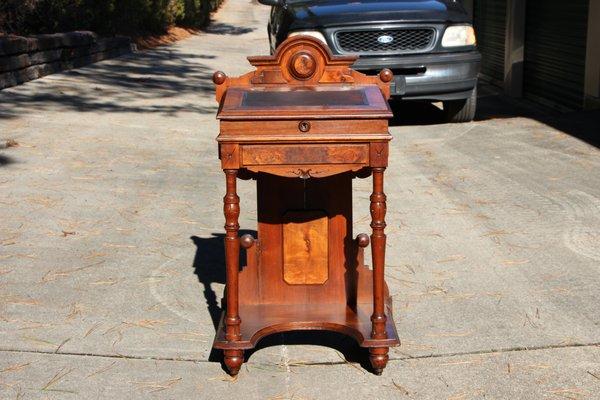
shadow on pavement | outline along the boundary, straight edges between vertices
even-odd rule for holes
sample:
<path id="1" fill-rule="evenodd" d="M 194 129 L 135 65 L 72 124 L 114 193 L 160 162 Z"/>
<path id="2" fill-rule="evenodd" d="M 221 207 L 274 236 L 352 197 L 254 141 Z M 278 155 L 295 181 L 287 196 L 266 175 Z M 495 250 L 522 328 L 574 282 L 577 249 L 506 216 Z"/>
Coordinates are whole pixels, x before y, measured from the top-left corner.
<path id="1" fill-rule="evenodd" d="M 526 100 L 517 100 L 509 98 L 503 95 L 494 95 L 478 98 L 478 108 L 475 121 L 486 121 L 496 119 L 523 117 L 533 119 L 583 141 L 589 144 L 600 148 L 600 110 L 595 110 L 564 112 L 557 111 L 530 103 Z"/>
<path id="2" fill-rule="evenodd" d="M 392 99 L 390 102 L 390 106 L 393 110 L 394 116 L 389 122 L 390 126 L 408 126 L 427 125 L 444 124 L 444 114 L 442 110 L 430 102 L 426 101 L 402 101 Z"/>
<path id="3" fill-rule="evenodd" d="M 600 147 L 600 110 L 561 112 L 550 109 L 522 99 L 513 99 L 498 93 L 498 89 L 485 88 L 482 92 L 496 92 L 492 94 L 483 94 L 478 99 L 477 112 L 474 121 L 479 122 L 497 119 L 516 118 L 522 117 L 536 120 L 596 147 Z M 440 108 L 430 102 L 424 101 L 401 101 L 391 99 L 390 104 L 394 113 L 394 117 L 390 122 L 390 126 L 410 126 L 444 124 L 444 113 Z"/>
<path id="4" fill-rule="evenodd" d="M 223 298 L 219 301 L 215 292 L 211 287 L 211 283 L 226 284 L 226 275 L 224 241 L 225 234 L 220 233 L 213 233 L 211 238 L 200 238 L 192 235 L 191 239 L 196 246 L 196 253 L 193 263 L 194 273 L 203 287 L 208 310 L 212 320 L 215 331 L 217 331 L 223 309 Z M 239 230 L 239 236 L 250 234 L 254 237 L 258 236 L 255 230 Z M 246 265 L 245 251 L 240 251 L 240 268 Z"/>
<path id="5" fill-rule="evenodd" d="M 15 163 L 15 160 L 12 158 L 8 156 L 1 154 L 0 155 L 0 167 Z"/>
<path id="6" fill-rule="evenodd" d="M 241 35 L 249 33 L 254 31 L 254 28 L 246 27 L 240 27 L 233 25 L 225 23 L 221 23 L 211 22 L 207 27 L 203 29 L 205 32 L 213 34 L 232 35 Z"/>
<path id="7" fill-rule="evenodd" d="M 369 359 L 368 350 L 360 347 L 353 338 L 336 332 L 326 331 L 291 331 L 282 333 L 272 334 L 261 340 L 255 348 L 245 352 L 245 361 L 248 361 L 253 354 L 260 350 L 274 346 L 283 345 L 308 345 L 328 347 L 335 350 L 340 353 L 340 358 L 339 362 L 358 363 L 365 371 L 371 371 L 372 368 Z M 302 360 L 294 360 L 295 365 L 302 364 Z"/>
<path id="8" fill-rule="evenodd" d="M 55 81 L 42 84 L 34 81 L 25 86 L 19 86 L 0 91 L 0 118 L 12 118 L 24 113 L 40 113 L 49 110 L 88 112 L 155 113 L 172 116 L 181 111 L 209 114 L 216 113 L 216 107 L 202 107 L 197 99 L 184 104 L 174 99 L 187 94 L 211 95 L 213 88 L 211 78 L 213 70 L 200 61 L 207 59 L 214 59 L 214 55 L 184 53 L 175 51 L 168 47 L 162 47 L 147 51 L 125 56 L 65 72 Z"/>

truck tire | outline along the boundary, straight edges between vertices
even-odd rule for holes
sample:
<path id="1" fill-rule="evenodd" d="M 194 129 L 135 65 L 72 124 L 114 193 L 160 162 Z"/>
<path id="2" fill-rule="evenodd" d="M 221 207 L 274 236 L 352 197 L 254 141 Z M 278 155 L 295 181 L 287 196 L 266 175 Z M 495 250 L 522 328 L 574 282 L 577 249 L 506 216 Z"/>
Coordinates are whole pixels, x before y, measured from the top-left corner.
<path id="1" fill-rule="evenodd" d="M 443 108 L 446 121 L 454 123 L 469 122 L 474 119 L 477 105 L 477 88 L 474 88 L 469 98 L 459 100 L 443 101 Z"/>

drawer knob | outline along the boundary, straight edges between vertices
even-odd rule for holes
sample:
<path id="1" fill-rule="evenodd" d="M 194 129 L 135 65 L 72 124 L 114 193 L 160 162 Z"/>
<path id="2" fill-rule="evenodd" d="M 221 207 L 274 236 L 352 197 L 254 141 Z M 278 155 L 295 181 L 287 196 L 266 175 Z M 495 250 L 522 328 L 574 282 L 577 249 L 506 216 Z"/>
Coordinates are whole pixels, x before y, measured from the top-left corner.
<path id="1" fill-rule="evenodd" d="M 302 132 L 307 132 L 311 129 L 311 125 L 309 121 L 301 121 L 298 126 L 299 130 Z"/>

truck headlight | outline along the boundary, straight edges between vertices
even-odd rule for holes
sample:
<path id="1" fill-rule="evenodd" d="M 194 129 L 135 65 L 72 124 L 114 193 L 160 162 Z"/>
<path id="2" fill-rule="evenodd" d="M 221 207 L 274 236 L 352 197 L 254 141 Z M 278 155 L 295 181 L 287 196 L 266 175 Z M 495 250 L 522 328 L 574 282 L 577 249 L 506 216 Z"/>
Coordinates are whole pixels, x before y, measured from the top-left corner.
<path id="1" fill-rule="evenodd" d="M 321 32 L 317 31 L 295 31 L 297 32 L 292 32 L 288 34 L 288 38 L 291 37 L 301 35 L 305 35 L 313 37 L 321 41 L 325 44 L 327 44 L 327 42 L 324 36 Z"/>
<path id="2" fill-rule="evenodd" d="M 442 47 L 457 47 L 472 46 L 476 44 L 476 39 L 474 30 L 471 25 L 456 25 L 447 27 L 444 33 L 442 40 Z"/>

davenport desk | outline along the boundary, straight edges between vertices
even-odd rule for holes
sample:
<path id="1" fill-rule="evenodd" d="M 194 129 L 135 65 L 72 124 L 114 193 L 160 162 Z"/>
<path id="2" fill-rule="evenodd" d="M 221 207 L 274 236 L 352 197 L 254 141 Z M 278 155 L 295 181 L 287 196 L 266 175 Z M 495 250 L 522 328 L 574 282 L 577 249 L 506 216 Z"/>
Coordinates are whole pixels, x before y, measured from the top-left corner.
<path id="1" fill-rule="evenodd" d="M 296 36 L 283 42 L 273 56 L 248 57 L 255 70 L 234 79 L 218 71 L 213 76 L 219 108 L 220 132 L 218 136 L 219 154 L 226 181 L 226 194 L 224 198 L 226 279 L 225 310 L 213 346 L 223 350 L 225 363 L 231 374 L 236 375 L 244 359 L 244 350 L 253 348 L 261 338 L 274 333 L 296 330 L 330 330 L 353 337 L 361 347 L 368 348 L 370 360 L 376 374 L 380 374 L 387 364 L 389 347 L 400 344 L 392 318 L 391 302 L 384 276 L 386 238 L 385 233 L 386 196 L 383 188 L 384 172 L 388 163 L 388 120 L 392 115 L 387 102 L 392 72 L 384 69 L 378 76 L 366 76 L 349 68 L 357 58 L 353 56 L 333 56 L 327 47 L 318 40 L 307 36 Z M 237 178 L 257 181 L 258 237 L 238 236 L 239 198 L 236 192 Z M 370 205 L 372 234 L 352 235 L 352 178 L 365 178 L 371 175 L 373 183 Z M 371 244 L 372 270 L 364 264 L 364 248 Z M 247 264 L 240 269 L 240 248 L 245 248 Z"/>

